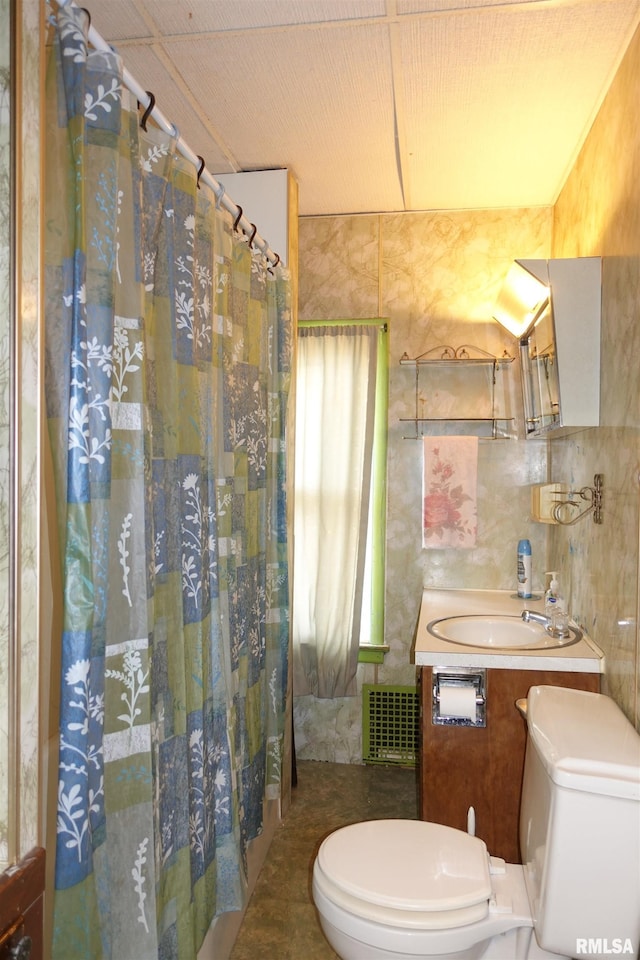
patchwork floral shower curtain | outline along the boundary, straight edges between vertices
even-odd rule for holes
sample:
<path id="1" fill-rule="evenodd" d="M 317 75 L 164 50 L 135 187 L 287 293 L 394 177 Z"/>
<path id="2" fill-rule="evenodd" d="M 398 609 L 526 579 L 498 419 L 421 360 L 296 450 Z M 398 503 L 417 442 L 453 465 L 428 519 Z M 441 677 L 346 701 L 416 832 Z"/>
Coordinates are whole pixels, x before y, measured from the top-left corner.
<path id="1" fill-rule="evenodd" d="M 78 8 L 62 8 L 54 25 L 47 81 L 46 395 L 57 495 L 64 606 L 62 649 L 54 958 L 193 958 L 214 916 L 243 905 L 246 843 L 260 832 L 263 798 L 280 796 L 288 642 L 284 433 L 291 341 L 287 279 L 233 231 L 233 224 L 187 161 L 176 154 L 173 139 L 153 126 L 141 130 L 136 103 L 123 86 L 119 57 L 87 49 L 87 15 Z"/>

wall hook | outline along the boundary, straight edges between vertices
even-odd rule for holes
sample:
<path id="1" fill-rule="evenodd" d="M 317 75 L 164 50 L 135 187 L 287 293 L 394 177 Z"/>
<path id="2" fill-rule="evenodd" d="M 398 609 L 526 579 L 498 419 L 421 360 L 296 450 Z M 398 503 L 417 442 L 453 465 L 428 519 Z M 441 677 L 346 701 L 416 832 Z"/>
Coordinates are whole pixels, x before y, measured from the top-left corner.
<path id="1" fill-rule="evenodd" d="M 572 525 L 592 513 L 594 523 L 602 524 L 603 474 L 595 474 L 593 487 L 586 486 L 577 491 L 568 491 L 567 498 L 556 503 L 552 510 L 552 515 L 555 521 L 562 525 Z M 587 508 L 581 509 L 581 501 L 588 504 Z M 573 511 L 578 510 L 578 513 L 567 513 L 565 507 Z M 581 499 L 572 499 L 577 496 Z"/>

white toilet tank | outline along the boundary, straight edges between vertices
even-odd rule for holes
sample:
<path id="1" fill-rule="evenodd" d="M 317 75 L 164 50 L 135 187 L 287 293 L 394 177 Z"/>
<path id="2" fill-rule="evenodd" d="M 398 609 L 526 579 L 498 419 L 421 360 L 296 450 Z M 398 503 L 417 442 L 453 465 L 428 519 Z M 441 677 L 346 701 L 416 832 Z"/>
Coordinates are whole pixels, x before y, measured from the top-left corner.
<path id="1" fill-rule="evenodd" d="M 537 942 L 546 950 L 575 958 L 614 956 L 637 958 L 640 947 L 640 736 L 611 699 L 598 694 L 556 687 L 538 686 L 530 689 L 527 704 L 528 737 L 520 816 L 520 845 Z"/>

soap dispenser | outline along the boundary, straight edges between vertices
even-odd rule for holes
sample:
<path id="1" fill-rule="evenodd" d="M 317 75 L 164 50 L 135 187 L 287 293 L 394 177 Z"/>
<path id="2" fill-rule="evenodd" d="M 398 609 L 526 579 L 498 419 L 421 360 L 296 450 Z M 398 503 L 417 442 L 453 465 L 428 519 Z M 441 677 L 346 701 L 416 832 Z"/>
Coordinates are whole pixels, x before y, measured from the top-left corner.
<path id="1" fill-rule="evenodd" d="M 545 605 L 544 609 L 545 615 L 552 624 L 554 612 L 556 608 L 558 593 L 557 571 L 548 571 L 545 575 L 551 578 L 549 586 L 545 593 L 544 601 Z"/>
<path id="2" fill-rule="evenodd" d="M 546 574 L 551 577 L 551 582 L 545 594 L 545 615 L 549 618 L 551 632 L 554 636 L 561 637 L 567 636 L 569 632 L 568 629 L 569 617 L 566 608 L 566 603 L 560 591 L 559 585 L 557 577 L 557 572 L 551 571 Z"/>

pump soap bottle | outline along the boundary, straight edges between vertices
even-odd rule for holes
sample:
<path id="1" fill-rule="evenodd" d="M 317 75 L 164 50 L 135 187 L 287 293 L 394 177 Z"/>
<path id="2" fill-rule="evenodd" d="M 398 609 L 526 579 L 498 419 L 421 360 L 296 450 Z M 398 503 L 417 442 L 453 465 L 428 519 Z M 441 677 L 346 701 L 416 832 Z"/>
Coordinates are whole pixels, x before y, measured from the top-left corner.
<path id="1" fill-rule="evenodd" d="M 549 620 L 550 624 L 552 624 L 554 615 L 556 609 L 558 593 L 558 589 L 557 572 L 553 571 L 548 571 L 545 575 L 551 578 L 549 586 L 545 594 L 545 615 Z"/>
<path id="2" fill-rule="evenodd" d="M 532 554 L 530 541 L 527 539 L 523 539 L 518 542 L 517 557 L 517 595 L 519 598 L 528 599 L 532 597 L 531 580 L 532 572 Z"/>
<path id="3" fill-rule="evenodd" d="M 569 623 L 569 617 L 564 598 L 561 593 L 557 577 L 557 572 L 547 572 L 551 579 L 550 585 L 545 595 L 545 615 L 549 618 L 551 631 L 554 636 L 561 637 L 565 637 L 569 635 L 568 625 Z"/>

